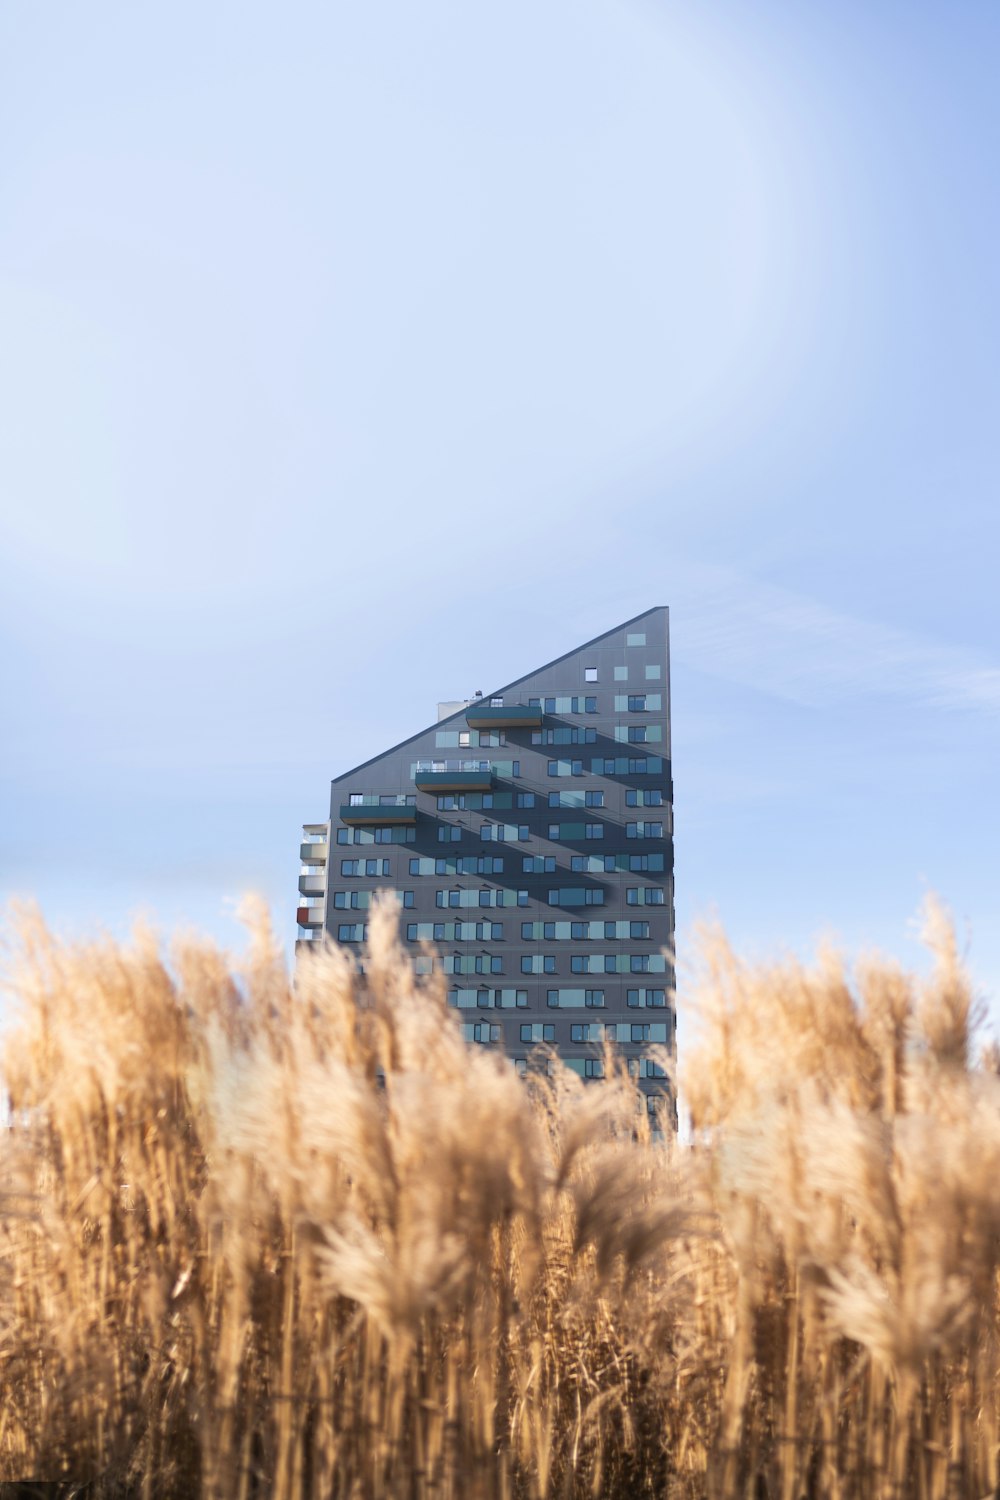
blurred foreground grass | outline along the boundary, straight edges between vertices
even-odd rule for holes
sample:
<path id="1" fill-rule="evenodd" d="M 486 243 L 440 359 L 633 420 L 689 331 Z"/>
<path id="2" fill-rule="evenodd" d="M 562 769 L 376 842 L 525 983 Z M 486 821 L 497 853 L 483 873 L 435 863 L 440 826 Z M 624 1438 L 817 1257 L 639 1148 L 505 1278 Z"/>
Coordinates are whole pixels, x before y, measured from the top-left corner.
<path id="1" fill-rule="evenodd" d="M 365 996 L 341 953 L 314 957 L 291 987 L 263 918 L 239 973 L 212 946 L 181 942 L 166 964 L 148 934 L 129 946 L 62 947 L 36 919 L 24 923 L 12 975 L 21 1015 L 2 1064 L 11 1100 L 0 1182 L 0 1480 L 74 1480 L 95 1496 L 473 1499 L 492 1497 L 773 1496 L 985 1496 L 998 1492 L 998 1284 L 1000 1260 L 1000 1084 L 994 1058 L 970 1059 L 970 991 L 946 921 L 929 911 L 934 977 L 922 983 L 886 962 L 746 968 L 716 932 L 702 944 L 699 1045 L 683 1061 L 692 1144 L 652 1140 L 631 1082 L 609 1054 L 606 1082 L 589 1085 L 560 1067 L 525 1084 L 502 1059 L 463 1043 L 440 988 L 415 981 L 390 908 L 374 913 Z"/>

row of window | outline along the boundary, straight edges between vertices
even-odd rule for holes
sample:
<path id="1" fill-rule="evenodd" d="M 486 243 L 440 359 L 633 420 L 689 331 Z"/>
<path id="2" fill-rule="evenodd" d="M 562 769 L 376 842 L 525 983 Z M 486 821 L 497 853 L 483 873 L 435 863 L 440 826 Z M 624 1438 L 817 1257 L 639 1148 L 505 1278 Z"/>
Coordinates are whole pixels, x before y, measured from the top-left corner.
<path id="1" fill-rule="evenodd" d="M 537 799 L 533 792 L 512 792 L 497 791 L 437 795 L 436 804 L 438 812 L 506 810 L 515 806 L 520 809 L 533 809 Z M 603 789 L 586 790 L 553 791 L 548 794 L 548 807 L 553 808 L 605 807 L 605 793 Z M 663 806 L 663 792 L 659 789 L 631 789 L 626 790 L 625 806 Z M 369 794 L 351 794 L 351 805 L 369 804 L 375 800 Z M 391 794 L 379 797 L 378 805 L 401 805 L 403 798 L 394 799 Z M 413 805 L 416 796 L 407 796 L 406 805 Z"/>
<path id="2" fill-rule="evenodd" d="M 474 955 L 457 954 L 440 956 L 441 971 L 446 975 L 467 974 L 503 974 L 503 956 L 482 953 Z"/>
<path id="3" fill-rule="evenodd" d="M 609 776 L 632 774 L 662 775 L 663 771 L 663 758 L 658 756 L 643 757 L 604 757 L 592 758 L 590 762 L 590 774 Z M 583 761 L 578 759 L 550 760 L 547 764 L 547 774 L 551 777 L 579 776 L 584 774 Z M 622 726 L 626 728 L 641 729 L 660 726 Z"/>
<path id="4" fill-rule="evenodd" d="M 623 1044 L 664 1043 L 668 1041 L 668 1023 L 572 1023 L 570 1029 L 570 1040 L 575 1043 L 613 1041 Z M 555 1023 L 528 1023 L 520 1024 L 519 1035 L 521 1043 L 546 1043 L 555 1041 Z"/>
<path id="5" fill-rule="evenodd" d="M 416 842 L 416 831 L 415 827 L 397 826 L 377 826 L 375 827 L 339 827 L 336 832 L 336 841 L 338 845 L 402 844 Z"/>
<path id="6" fill-rule="evenodd" d="M 667 968 L 667 961 L 664 953 L 619 953 L 617 954 L 587 954 L 570 956 L 570 973 L 665 973 Z"/>
<path id="7" fill-rule="evenodd" d="M 399 898 L 404 908 L 412 908 L 414 904 L 414 892 L 410 890 L 392 892 L 386 888 L 373 889 L 355 889 L 344 891 L 334 891 L 333 896 L 333 908 L 339 910 L 366 910 L 370 907 L 375 896 L 379 895 L 394 894 Z"/>
<path id="8" fill-rule="evenodd" d="M 475 811 L 497 809 L 501 811 L 513 807 L 513 793 L 502 792 L 481 792 L 437 795 L 436 799 L 437 811 Z M 534 793 L 517 793 L 517 806 L 534 806 Z"/>
<path id="9" fill-rule="evenodd" d="M 664 857 L 662 853 L 642 854 L 621 854 L 608 855 L 571 855 L 570 869 L 574 872 L 599 873 L 620 872 L 626 871 L 634 873 L 664 871 Z"/>
<path id="10" fill-rule="evenodd" d="M 500 909 L 528 905 L 530 892 L 524 890 L 481 888 L 441 890 L 435 891 L 435 905 L 439 908 L 461 909 L 475 907 Z M 376 892 L 372 891 L 334 891 L 333 906 L 337 910 L 368 909 Z M 666 904 L 663 887 L 631 887 L 626 890 L 626 904 L 644 906 Z M 560 888 L 558 901 L 551 903 L 553 892 L 549 892 L 550 904 L 571 905 L 604 904 L 603 891 L 597 899 L 585 900 L 569 899 L 571 893 L 577 893 L 581 888 L 565 888 L 567 900 L 562 897 L 564 888 Z M 533 863 L 539 868 L 528 873 L 543 873 L 540 866 L 545 865 L 545 873 L 554 870 L 554 860 L 548 857 L 545 861 L 535 858 Z M 401 899 L 404 909 L 415 906 L 414 891 L 395 892 Z M 638 856 L 634 858 L 655 858 L 655 856 Z M 377 873 L 369 870 L 368 875 Z"/>
<path id="11" fill-rule="evenodd" d="M 543 697 L 529 697 L 528 707 L 542 708 L 545 713 L 597 713 L 597 696 L 555 695 Z"/>
<path id="12" fill-rule="evenodd" d="M 504 731 L 488 730 L 467 730 L 458 730 L 436 731 L 435 742 L 437 748 L 498 748 L 506 745 L 506 736 Z"/>
<path id="13" fill-rule="evenodd" d="M 547 828 L 547 836 L 550 841 L 571 841 L 604 839 L 605 825 L 600 823 L 568 822 L 564 823 L 550 823 Z M 527 841 L 530 837 L 530 826 L 488 822 L 482 824 L 479 832 L 480 840 L 486 842 L 504 842 Z M 663 838 L 663 826 L 661 822 L 640 821 L 626 823 L 627 839 Z M 437 831 L 438 842 L 459 842 L 465 830 L 460 825 L 442 824 Z M 351 830 L 338 830 L 338 842 L 347 843 L 350 839 L 340 837 L 341 833 L 348 834 Z M 376 838 L 374 842 L 404 842 L 400 839 Z M 375 829 L 376 834 L 402 831 Z"/>
<path id="14" fill-rule="evenodd" d="M 550 888 L 547 893 L 547 903 L 554 906 L 571 907 L 580 907 L 588 905 L 603 905 L 605 901 L 605 892 L 599 887 L 564 887 L 560 888 Z"/>
<path id="15" fill-rule="evenodd" d="M 578 744 L 592 744 L 597 742 L 597 729 L 592 726 L 559 726 L 557 727 L 531 731 L 531 742 L 532 746 Z"/>
<path id="16" fill-rule="evenodd" d="M 661 711 L 662 703 L 662 697 L 660 693 L 644 693 L 640 694 L 615 695 L 614 704 L 616 713 L 655 712 Z"/>
<path id="17" fill-rule="evenodd" d="M 575 940 L 648 939 L 650 935 L 650 925 L 648 921 L 611 920 L 565 921 L 528 921 L 521 924 L 521 940 Z"/>
<path id="18" fill-rule="evenodd" d="M 406 925 L 406 941 L 468 941 L 503 940 L 503 923 L 487 921 L 414 922 Z"/>
<path id="19" fill-rule="evenodd" d="M 517 897 L 518 893 L 513 890 L 488 888 L 464 889 L 438 890 L 435 894 L 435 905 L 440 908 L 494 907 L 500 908 L 518 905 Z"/>
<path id="20" fill-rule="evenodd" d="M 589 1079 L 602 1079 L 605 1075 L 604 1064 L 601 1058 L 562 1058 L 563 1064 L 580 1076 Z M 666 1074 L 663 1068 L 649 1059 L 632 1058 L 628 1060 L 628 1073 L 635 1078 L 665 1078 Z M 518 1074 L 524 1076 L 530 1071 L 538 1071 L 526 1058 L 514 1058 L 513 1063 Z M 645 1106 L 650 1114 L 656 1114 L 657 1096 L 649 1095 Z M 550 1062 L 546 1070 L 550 1075 L 556 1066 Z"/>
<path id="21" fill-rule="evenodd" d="M 436 802 L 438 811 L 456 811 L 505 810 L 515 806 L 520 809 L 535 807 L 535 794 L 526 790 L 515 793 L 499 791 L 500 792 L 477 792 L 437 795 Z"/>
<path id="22" fill-rule="evenodd" d="M 414 779 L 419 772 L 442 772 L 456 769 L 489 771 L 500 779 L 519 779 L 521 775 L 521 760 L 464 761 L 451 766 L 444 760 L 432 760 L 413 761 L 410 765 L 410 780 Z M 663 775 L 663 758 L 659 756 L 642 757 L 601 757 L 590 759 L 591 773 L 604 776 L 641 775 Z M 584 775 L 582 761 L 549 761 L 548 775 Z M 640 726 L 618 726 L 615 737 L 624 741 L 630 738 L 627 730 L 659 729 L 659 726 Z M 648 734 L 644 738 L 651 740 L 661 736 Z M 557 767 L 576 767 L 576 769 L 554 769 Z"/>
<path id="23" fill-rule="evenodd" d="M 591 840 L 604 839 L 604 825 L 600 823 L 566 822 L 564 823 L 549 823 L 547 836 L 550 841 L 571 840 Z"/>
<path id="24" fill-rule="evenodd" d="M 605 1074 L 604 1061 L 600 1058 L 562 1058 L 561 1060 L 567 1068 L 586 1078 L 603 1078 Z M 666 1078 L 665 1068 L 648 1058 L 635 1058 L 628 1061 L 628 1071 L 630 1076 L 638 1078 Z M 527 1071 L 523 1069 L 518 1066 L 518 1071 Z"/>
<path id="25" fill-rule="evenodd" d="M 521 940 L 641 940 L 650 938 L 650 923 L 642 920 L 614 920 L 610 921 L 530 921 L 521 923 Z M 408 941 L 429 940 L 436 941 L 481 939 L 485 936 L 503 939 L 503 924 L 498 922 L 410 923 L 407 928 Z M 482 889 L 470 890 L 436 891 L 434 904 L 443 908 L 493 907 L 500 908 L 526 903 L 517 901 L 521 894 L 511 890 Z M 369 910 L 376 895 L 395 894 L 405 910 L 415 905 L 413 890 L 391 892 L 383 888 L 379 890 L 357 889 L 333 892 L 333 907 L 337 910 Z M 626 893 L 630 904 L 650 904 L 638 898 L 650 895 L 640 887 Z M 322 897 L 307 897 L 299 904 L 322 905 Z M 662 897 L 663 891 L 652 887 L 652 894 Z"/>
<path id="26" fill-rule="evenodd" d="M 459 1009 L 528 1008 L 528 990 L 518 989 L 476 987 L 478 988 L 454 988 L 449 991 L 448 1004 Z"/>
<path id="27" fill-rule="evenodd" d="M 614 727 L 614 738 L 616 742 L 627 743 L 658 743 L 663 739 L 662 726 L 658 722 L 649 724 L 619 724 Z"/>
<path id="28" fill-rule="evenodd" d="M 448 1001 L 450 1006 L 461 1009 L 528 1008 L 528 991 L 524 989 L 495 989 L 480 986 L 467 988 L 456 987 L 449 990 Z M 547 991 L 548 1008 L 605 1008 L 605 990 L 590 990 L 565 989 Z M 626 998 L 628 1008 L 646 1008 L 665 1009 L 667 1005 L 665 988 L 627 989 Z M 575 1025 L 571 1030 L 573 1040 L 599 1040 L 601 1035 L 577 1037 Z M 597 1031 L 598 1023 L 592 1023 Z"/>
<path id="29" fill-rule="evenodd" d="M 548 808 L 572 809 L 587 808 L 603 808 L 605 804 L 605 794 L 603 789 L 586 790 L 582 789 L 571 789 L 548 792 Z"/>
<path id="30" fill-rule="evenodd" d="M 496 824 L 487 822 L 481 825 L 480 832 L 480 839 L 487 842 L 492 841 L 523 841 L 529 839 L 529 826 L 500 823 Z"/>
<path id="31" fill-rule="evenodd" d="M 373 859 L 346 859 L 341 861 L 341 878 L 376 877 L 390 877 L 390 862 L 389 858 Z"/>
<path id="32" fill-rule="evenodd" d="M 570 972 L 575 974 L 662 973 L 666 971 L 666 956 L 656 953 L 571 955 Z M 489 936 L 485 931 L 491 924 L 460 924 L 419 923 L 407 925 L 407 941 L 481 941 Z M 447 954 L 440 957 L 441 971 L 446 974 L 500 974 L 504 972 L 502 955 L 483 952 L 478 954 Z M 559 971 L 556 955 L 534 954 L 521 956 L 520 969 L 523 974 L 552 974 Z M 368 934 L 367 922 L 338 925 L 337 941 L 346 944 L 366 942 Z M 482 927 L 483 934 L 445 933 L 445 928 Z"/>
<path id="33" fill-rule="evenodd" d="M 484 1044 L 492 1044 L 502 1039 L 502 1028 L 498 1023 L 480 1022 L 473 1023 L 462 1023 L 461 1030 L 463 1037 L 466 1041 Z"/>
<path id="34" fill-rule="evenodd" d="M 616 954 L 588 954 L 570 955 L 570 972 L 575 974 L 662 973 L 666 971 L 666 957 L 661 953 L 620 953 Z M 558 972 L 557 956 L 552 954 L 526 954 L 521 957 L 521 972 L 527 974 L 545 974 Z"/>
<path id="35" fill-rule="evenodd" d="M 409 864 L 410 876 L 442 875 L 447 876 L 503 874 L 504 862 L 502 857 L 487 855 L 470 856 L 430 857 L 411 857 Z"/>

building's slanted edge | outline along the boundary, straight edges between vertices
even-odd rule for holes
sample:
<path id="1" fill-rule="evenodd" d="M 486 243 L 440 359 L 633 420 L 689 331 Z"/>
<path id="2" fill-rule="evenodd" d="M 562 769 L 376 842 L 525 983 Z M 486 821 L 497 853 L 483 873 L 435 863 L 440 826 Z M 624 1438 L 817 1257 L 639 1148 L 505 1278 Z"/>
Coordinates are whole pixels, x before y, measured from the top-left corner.
<path id="1" fill-rule="evenodd" d="M 485 700 L 505 693 L 515 688 L 522 682 L 599 643 L 611 635 L 619 632 L 653 614 L 663 612 L 669 617 L 669 606 L 653 606 L 563 653 L 550 661 L 531 669 L 519 678 L 483 694 Z M 437 730 L 457 719 L 463 719 L 468 707 L 464 707 L 444 719 L 432 723 L 332 779 L 331 786 L 335 786 L 423 736 L 431 731 Z"/>

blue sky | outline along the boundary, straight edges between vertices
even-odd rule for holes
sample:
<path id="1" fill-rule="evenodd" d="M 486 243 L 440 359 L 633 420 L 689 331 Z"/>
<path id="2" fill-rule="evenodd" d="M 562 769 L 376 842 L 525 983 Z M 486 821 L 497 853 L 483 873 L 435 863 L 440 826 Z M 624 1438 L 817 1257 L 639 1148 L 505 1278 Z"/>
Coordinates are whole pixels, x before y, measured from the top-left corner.
<path id="1" fill-rule="evenodd" d="M 292 937 L 299 824 L 326 816 L 329 778 L 431 721 L 435 702 L 506 681 L 655 603 L 671 605 L 678 919 L 682 960 L 697 918 L 716 912 L 748 952 L 806 951 L 825 933 L 852 949 L 876 944 L 918 963 L 911 918 L 928 889 L 954 908 L 978 984 L 1000 1017 L 998 514 L 998 7 L 988 3 L 656 4 L 618 0 L 342 5 L 179 4 L 7 6 L 0 15 L 0 789 L 0 895 L 34 894 L 60 930 L 124 932 L 138 910 L 239 942 L 232 906 L 243 889 L 261 890 Z"/>

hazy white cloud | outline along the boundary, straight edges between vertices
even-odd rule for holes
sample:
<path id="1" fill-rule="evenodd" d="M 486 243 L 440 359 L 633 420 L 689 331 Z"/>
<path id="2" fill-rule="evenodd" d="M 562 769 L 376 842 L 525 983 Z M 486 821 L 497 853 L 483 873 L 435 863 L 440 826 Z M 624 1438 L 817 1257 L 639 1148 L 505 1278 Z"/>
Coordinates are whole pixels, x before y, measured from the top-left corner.
<path id="1" fill-rule="evenodd" d="M 941 645 L 918 634 L 840 612 L 814 600 L 730 571 L 697 569 L 689 583 L 673 590 L 672 645 L 677 661 L 801 705 L 841 702 L 861 695 L 900 698 L 932 710 L 963 711 L 1000 715 L 1000 669 L 966 649 Z"/>

